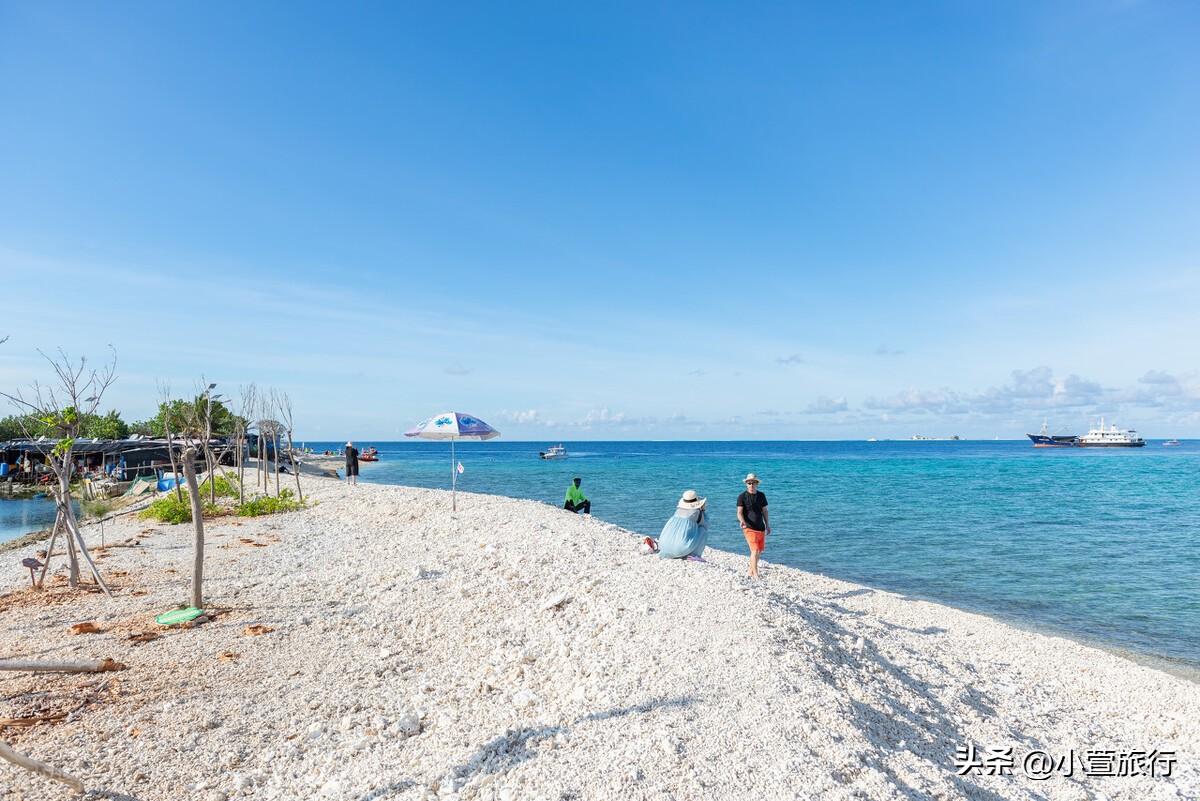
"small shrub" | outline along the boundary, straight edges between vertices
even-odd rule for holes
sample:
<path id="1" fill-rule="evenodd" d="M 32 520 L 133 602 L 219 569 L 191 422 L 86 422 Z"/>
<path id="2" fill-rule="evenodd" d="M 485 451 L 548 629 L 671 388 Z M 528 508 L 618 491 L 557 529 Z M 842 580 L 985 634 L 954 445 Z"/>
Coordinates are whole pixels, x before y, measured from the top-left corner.
<path id="1" fill-rule="evenodd" d="M 192 520 L 190 502 L 185 494 L 182 499 L 176 497 L 176 493 L 172 492 L 167 495 L 154 501 L 145 509 L 138 514 L 140 519 L 152 519 L 162 523 L 176 524 L 188 522 Z"/>
<path id="2" fill-rule="evenodd" d="M 151 519 L 164 523 L 175 524 L 191 522 L 192 518 L 190 500 L 190 496 L 185 492 L 181 500 L 172 492 L 167 495 L 152 502 L 148 507 L 139 513 L 140 519 Z M 207 518 L 226 514 L 226 510 L 220 506 L 204 501 L 202 505 L 202 515 Z"/>
<path id="3" fill-rule="evenodd" d="M 239 496 L 239 486 L 236 478 L 232 478 L 222 475 L 215 476 L 215 493 L 217 497 L 222 497 L 231 498 Z M 199 486 L 201 496 L 210 496 L 210 482 L 214 479 L 208 478 Z"/>
<path id="4" fill-rule="evenodd" d="M 296 500 L 293 492 L 286 488 L 281 490 L 279 497 L 261 496 L 248 501 L 235 508 L 237 515 L 243 517 L 252 517 L 278 513 L 295 511 L 305 508 L 306 504 Z"/>
<path id="5" fill-rule="evenodd" d="M 99 518 L 103 517 L 109 513 L 115 508 L 115 503 L 111 500 L 98 499 L 94 500 L 85 500 L 81 502 L 81 508 L 85 517 L 92 518 Z"/>

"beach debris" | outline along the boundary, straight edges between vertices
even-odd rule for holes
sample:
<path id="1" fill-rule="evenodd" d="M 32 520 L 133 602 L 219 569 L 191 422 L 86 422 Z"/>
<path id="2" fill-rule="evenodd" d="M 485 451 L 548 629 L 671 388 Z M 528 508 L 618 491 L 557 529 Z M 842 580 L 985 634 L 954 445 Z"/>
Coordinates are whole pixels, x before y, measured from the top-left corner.
<path id="1" fill-rule="evenodd" d="M 162 635 L 156 631 L 148 630 L 131 634 L 127 639 L 135 644 L 143 644 L 161 638 Z"/>
<path id="2" fill-rule="evenodd" d="M 27 770 L 53 780 L 66 784 L 79 793 L 84 792 L 84 785 L 81 780 L 55 767 L 46 764 L 13 750 L 5 742 L 0 742 L 0 758 Z"/>
<path id="3" fill-rule="evenodd" d="M 96 623 L 89 621 L 75 624 L 71 627 L 72 633 L 76 635 L 85 634 L 91 634 L 102 633 L 103 631 Z"/>
<path id="4" fill-rule="evenodd" d="M 92 660 L 72 662 L 45 662 L 14 660 L 8 660 L 0 661 L 0 671 L 55 672 L 75 673 L 96 672 L 105 672 L 125 670 L 127 666 L 110 658 L 98 660 Z"/>
<path id="5" fill-rule="evenodd" d="M 422 729 L 422 724 L 420 716 L 414 711 L 410 710 L 406 710 L 398 717 L 393 726 L 398 733 L 405 737 L 410 737 L 420 733 Z"/>
<path id="6" fill-rule="evenodd" d="M 571 600 L 570 596 L 564 591 L 547 596 L 542 602 L 540 608 L 542 611 L 559 610 Z"/>
<path id="7" fill-rule="evenodd" d="M 0 719 L 0 729 L 7 727 L 19 727 L 23 728 L 33 726 L 43 722 L 57 722 L 67 718 L 67 712 L 51 715 L 36 715 L 18 718 L 12 718 Z"/>
<path id="8" fill-rule="evenodd" d="M 250 624 L 245 627 L 242 632 L 243 636 L 258 636 L 273 632 L 274 629 L 263 624 Z"/>
<path id="9" fill-rule="evenodd" d="M 218 659 L 223 662 L 230 662 L 238 660 L 240 658 L 240 654 L 232 651 L 226 651 L 219 654 Z"/>
<path id="10" fill-rule="evenodd" d="M 172 626 L 190 623 L 197 620 L 204 614 L 203 610 L 193 606 L 182 606 L 175 609 L 160 614 L 155 617 L 155 621 L 161 625 L 166 626 Z"/>
<path id="11" fill-rule="evenodd" d="M 31 587 L 36 587 L 35 570 L 43 567 L 43 563 L 37 558 L 30 557 L 22 560 L 21 564 L 30 570 Z"/>

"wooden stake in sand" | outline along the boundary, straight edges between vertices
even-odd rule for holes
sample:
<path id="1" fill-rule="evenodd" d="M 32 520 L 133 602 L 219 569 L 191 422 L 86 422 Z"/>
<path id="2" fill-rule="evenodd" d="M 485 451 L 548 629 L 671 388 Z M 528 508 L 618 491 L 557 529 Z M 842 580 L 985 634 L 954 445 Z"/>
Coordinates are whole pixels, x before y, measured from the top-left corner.
<path id="1" fill-rule="evenodd" d="M 20 767 L 48 778 L 68 785 L 77 792 L 81 793 L 85 790 L 83 782 L 59 769 L 36 760 L 12 750 L 6 743 L 0 740 L 0 757 Z"/>
<path id="2" fill-rule="evenodd" d="M 195 470 L 196 449 L 190 446 L 185 452 L 183 458 L 183 470 L 189 494 L 195 535 L 194 562 L 191 595 L 191 605 L 198 609 L 203 609 L 203 594 L 202 590 L 204 558 L 204 537 L 202 501 L 200 497 Z"/>

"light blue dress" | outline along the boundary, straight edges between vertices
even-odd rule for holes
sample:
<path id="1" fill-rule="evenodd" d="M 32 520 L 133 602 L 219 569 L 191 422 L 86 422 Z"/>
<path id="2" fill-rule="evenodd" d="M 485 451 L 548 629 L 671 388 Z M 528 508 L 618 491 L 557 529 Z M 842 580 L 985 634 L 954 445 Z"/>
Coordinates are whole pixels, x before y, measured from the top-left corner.
<path id="1" fill-rule="evenodd" d="M 708 527 L 704 509 L 677 509 L 675 515 L 670 518 L 664 526 L 658 540 L 659 556 L 666 558 L 681 558 L 691 555 L 701 557 L 706 546 Z"/>

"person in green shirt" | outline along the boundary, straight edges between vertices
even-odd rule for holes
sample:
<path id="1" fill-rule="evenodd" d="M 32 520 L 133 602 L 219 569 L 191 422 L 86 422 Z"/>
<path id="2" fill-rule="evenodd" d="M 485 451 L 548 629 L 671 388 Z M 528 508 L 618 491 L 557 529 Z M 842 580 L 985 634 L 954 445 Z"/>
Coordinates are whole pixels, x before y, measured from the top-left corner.
<path id="1" fill-rule="evenodd" d="M 580 488 L 581 478 L 575 477 L 572 484 L 567 488 L 565 499 L 564 509 L 577 513 L 581 511 L 585 514 L 590 514 L 591 504 Z"/>

